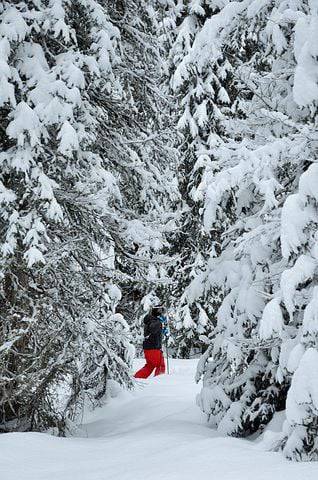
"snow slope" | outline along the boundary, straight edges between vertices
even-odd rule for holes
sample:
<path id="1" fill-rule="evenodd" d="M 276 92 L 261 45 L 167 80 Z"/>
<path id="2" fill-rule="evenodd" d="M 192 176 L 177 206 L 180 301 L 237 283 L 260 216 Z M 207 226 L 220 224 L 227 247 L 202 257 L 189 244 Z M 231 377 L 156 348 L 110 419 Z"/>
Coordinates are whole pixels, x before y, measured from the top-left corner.
<path id="1" fill-rule="evenodd" d="M 108 405 L 89 415 L 76 438 L 57 438 L 45 434 L 33 433 L 4 434 L 0 436 L 0 480 L 199 480 L 203 479 L 222 480 L 316 480 L 318 476 L 318 463 L 307 463 L 299 464 L 288 462 L 280 454 L 264 452 L 260 444 L 255 444 L 246 440 L 219 437 L 207 425 L 204 418 L 195 403 L 194 397 L 199 388 L 193 381 L 196 360 L 174 360 L 172 364 L 172 374 L 151 379 L 139 383 L 136 392 L 122 394 Z"/>

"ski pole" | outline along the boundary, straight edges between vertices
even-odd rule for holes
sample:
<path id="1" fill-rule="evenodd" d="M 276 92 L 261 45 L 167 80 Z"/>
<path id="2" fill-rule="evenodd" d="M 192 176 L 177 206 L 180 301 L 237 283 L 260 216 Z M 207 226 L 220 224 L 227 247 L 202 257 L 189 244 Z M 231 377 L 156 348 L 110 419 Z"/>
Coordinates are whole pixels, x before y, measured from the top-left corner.
<path id="1" fill-rule="evenodd" d="M 168 338 L 166 335 L 165 340 L 166 352 L 167 368 L 167 373 L 169 376 L 170 372 L 169 367 L 169 362 L 168 347 Z"/>
<path id="2" fill-rule="evenodd" d="M 168 344 L 168 321 L 166 317 L 162 315 L 159 317 L 161 321 L 163 326 L 164 326 L 163 331 L 164 336 L 165 340 L 166 355 L 167 367 L 167 374 L 169 374 L 170 373 L 169 368 L 169 363 Z"/>

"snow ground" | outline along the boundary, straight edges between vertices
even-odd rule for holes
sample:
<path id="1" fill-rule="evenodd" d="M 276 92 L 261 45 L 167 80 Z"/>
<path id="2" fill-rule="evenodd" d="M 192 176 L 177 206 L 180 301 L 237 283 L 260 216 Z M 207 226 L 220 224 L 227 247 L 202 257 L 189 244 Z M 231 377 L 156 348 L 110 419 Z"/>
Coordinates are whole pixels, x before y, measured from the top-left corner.
<path id="1" fill-rule="evenodd" d="M 261 444 L 239 439 L 221 437 L 208 427 L 204 418 L 196 406 L 194 397 L 199 388 L 193 381 L 196 360 L 172 360 L 172 374 L 139 382 L 137 390 L 133 393 L 123 393 L 108 405 L 90 414 L 85 420 L 84 424 L 76 438 L 58 438 L 38 433 L 26 433 L 4 434 L 0 436 L 0 480 L 187 480 L 318 480 L 318 463 L 306 463 L 300 464 L 288 462 L 280 454 L 263 451 Z"/>

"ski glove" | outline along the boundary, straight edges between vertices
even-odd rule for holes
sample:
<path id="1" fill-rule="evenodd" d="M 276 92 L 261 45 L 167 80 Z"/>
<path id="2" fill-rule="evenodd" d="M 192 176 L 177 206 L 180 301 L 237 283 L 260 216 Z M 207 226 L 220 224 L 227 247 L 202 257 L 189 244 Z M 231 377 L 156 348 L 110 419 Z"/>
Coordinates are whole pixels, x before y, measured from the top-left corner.
<path id="1" fill-rule="evenodd" d="M 163 325 L 167 325 L 168 323 L 168 321 L 166 317 L 164 316 L 160 316 L 159 318 Z"/>
<path id="2" fill-rule="evenodd" d="M 162 324 L 162 331 L 163 335 L 168 336 L 169 334 L 168 325 L 168 321 L 166 317 L 162 316 L 159 317 L 159 318 Z"/>

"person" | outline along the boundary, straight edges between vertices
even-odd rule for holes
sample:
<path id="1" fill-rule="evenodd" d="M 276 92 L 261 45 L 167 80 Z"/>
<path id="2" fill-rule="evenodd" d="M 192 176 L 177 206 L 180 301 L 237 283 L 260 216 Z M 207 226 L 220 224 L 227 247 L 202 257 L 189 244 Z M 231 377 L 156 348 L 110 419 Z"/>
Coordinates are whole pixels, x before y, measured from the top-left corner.
<path id="1" fill-rule="evenodd" d="M 135 378 L 148 378 L 155 369 L 154 375 L 156 376 L 165 373 L 165 363 L 162 348 L 162 335 L 167 333 L 167 321 L 163 314 L 164 312 L 162 307 L 157 306 L 152 308 L 151 312 L 144 318 L 144 336 L 143 347 L 146 364 L 139 370 L 134 375 Z"/>

